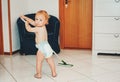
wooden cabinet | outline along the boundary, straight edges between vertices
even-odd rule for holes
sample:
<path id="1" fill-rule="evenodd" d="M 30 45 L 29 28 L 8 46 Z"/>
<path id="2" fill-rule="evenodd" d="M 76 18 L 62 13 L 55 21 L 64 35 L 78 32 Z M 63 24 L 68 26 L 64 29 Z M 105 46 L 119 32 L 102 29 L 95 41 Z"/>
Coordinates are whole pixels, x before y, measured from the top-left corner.
<path id="1" fill-rule="evenodd" d="M 120 0 L 94 0 L 94 6 L 93 10 L 94 12 L 93 21 L 94 19 L 93 24 L 93 55 L 100 54 L 114 54 L 112 55 L 116 54 L 120 54 Z"/>
<path id="2" fill-rule="evenodd" d="M 115 33 L 117 34 L 112 33 L 114 34 L 110 33 L 112 34 L 104 34 L 100 33 L 102 34 L 96 34 L 95 37 L 95 50 L 98 50 L 99 53 L 99 50 L 103 50 L 102 52 L 104 53 L 104 49 L 105 50 L 107 50 L 109 54 L 109 51 L 120 51 L 120 34 Z"/>
<path id="3" fill-rule="evenodd" d="M 114 33 L 112 34 L 116 33 L 120 33 L 120 17 L 114 16 L 116 17 L 95 17 L 94 20 L 95 20 L 94 23 L 95 29 L 95 33 Z"/>
<path id="4" fill-rule="evenodd" d="M 94 0 L 94 4 L 95 2 L 94 7 L 95 7 L 94 10 L 95 16 L 120 16 L 120 10 L 119 12 L 120 8 L 120 0 Z"/>

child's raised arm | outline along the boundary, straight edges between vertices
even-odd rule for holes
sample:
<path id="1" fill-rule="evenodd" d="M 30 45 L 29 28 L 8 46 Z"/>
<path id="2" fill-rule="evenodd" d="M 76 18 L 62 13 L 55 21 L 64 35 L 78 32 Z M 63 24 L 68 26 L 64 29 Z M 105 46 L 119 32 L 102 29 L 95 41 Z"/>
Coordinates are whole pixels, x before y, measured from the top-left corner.
<path id="1" fill-rule="evenodd" d="M 32 28 L 26 20 L 25 22 L 25 27 L 28 32 L 37 32 L 38 30 L 38 28 L 34 27 L 36 28 Z"/>
<path id="2" fill-rule="evenodd" d="M 20 18 L 23 19 L 32 25 L 35 26 L 35 21 L 30 18 L 26 17 L 28 16 L 22 15 L 21 14 Z"/>

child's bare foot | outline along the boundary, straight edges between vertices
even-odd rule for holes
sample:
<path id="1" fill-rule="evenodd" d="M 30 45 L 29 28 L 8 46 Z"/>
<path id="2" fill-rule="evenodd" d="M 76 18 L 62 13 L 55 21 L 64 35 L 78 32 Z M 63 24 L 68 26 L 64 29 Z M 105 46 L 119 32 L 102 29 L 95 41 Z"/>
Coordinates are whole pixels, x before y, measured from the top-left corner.
<path id="1" fill-rule="evenodd" d="M 56 73 L 52 73 L 52 77 L 56 77 L 58 75 Z"/>
<path id="2" fill-rule="evenodd" d="M 35 78 L 40 79 L 41 78 L 41 74 L 40 73 L 36 73 L 34 76 Z"/>

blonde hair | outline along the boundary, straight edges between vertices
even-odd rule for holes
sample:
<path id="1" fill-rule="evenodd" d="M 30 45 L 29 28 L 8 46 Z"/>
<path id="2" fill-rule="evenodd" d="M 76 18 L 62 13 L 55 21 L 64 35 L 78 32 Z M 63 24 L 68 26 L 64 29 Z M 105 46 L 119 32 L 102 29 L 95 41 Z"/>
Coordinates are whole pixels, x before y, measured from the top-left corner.
<path id="1" fill-rule="evenodd" d="M 50 17 L 47 12 L 48 11 L 42 10 L 41 10 L 37 12 L 36 15 L 39 14 L 43 14 L 44 15 L 46 20 L 47 20 L 47 25 L 48 23 L 48 21 Z"/>

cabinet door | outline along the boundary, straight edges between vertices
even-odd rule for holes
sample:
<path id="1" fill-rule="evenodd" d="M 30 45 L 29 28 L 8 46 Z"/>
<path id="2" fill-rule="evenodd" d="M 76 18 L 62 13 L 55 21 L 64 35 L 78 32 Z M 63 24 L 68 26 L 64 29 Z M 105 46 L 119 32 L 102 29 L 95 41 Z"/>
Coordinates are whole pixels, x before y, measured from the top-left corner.
<path id="1" fill-rule="evenodd" d="M 120 51 L 120 34 L 96 34 L 95 37 L 95 49 L 98 50 L 109 50 L 116 51 Z"/>
<path id="2" fill-rule="evenodd" d="M 94 22 L 95 28 L 95 33 L 120 33 L 120 17 L 95 17 L 95 24 Z"/>
<path id="3" fill-rule="evenodd" d="M 95 9 L 95 16 L 120 16 L 120 0 L 95 0 L 94 4 L 95 6 L 94 5 Z"/>

